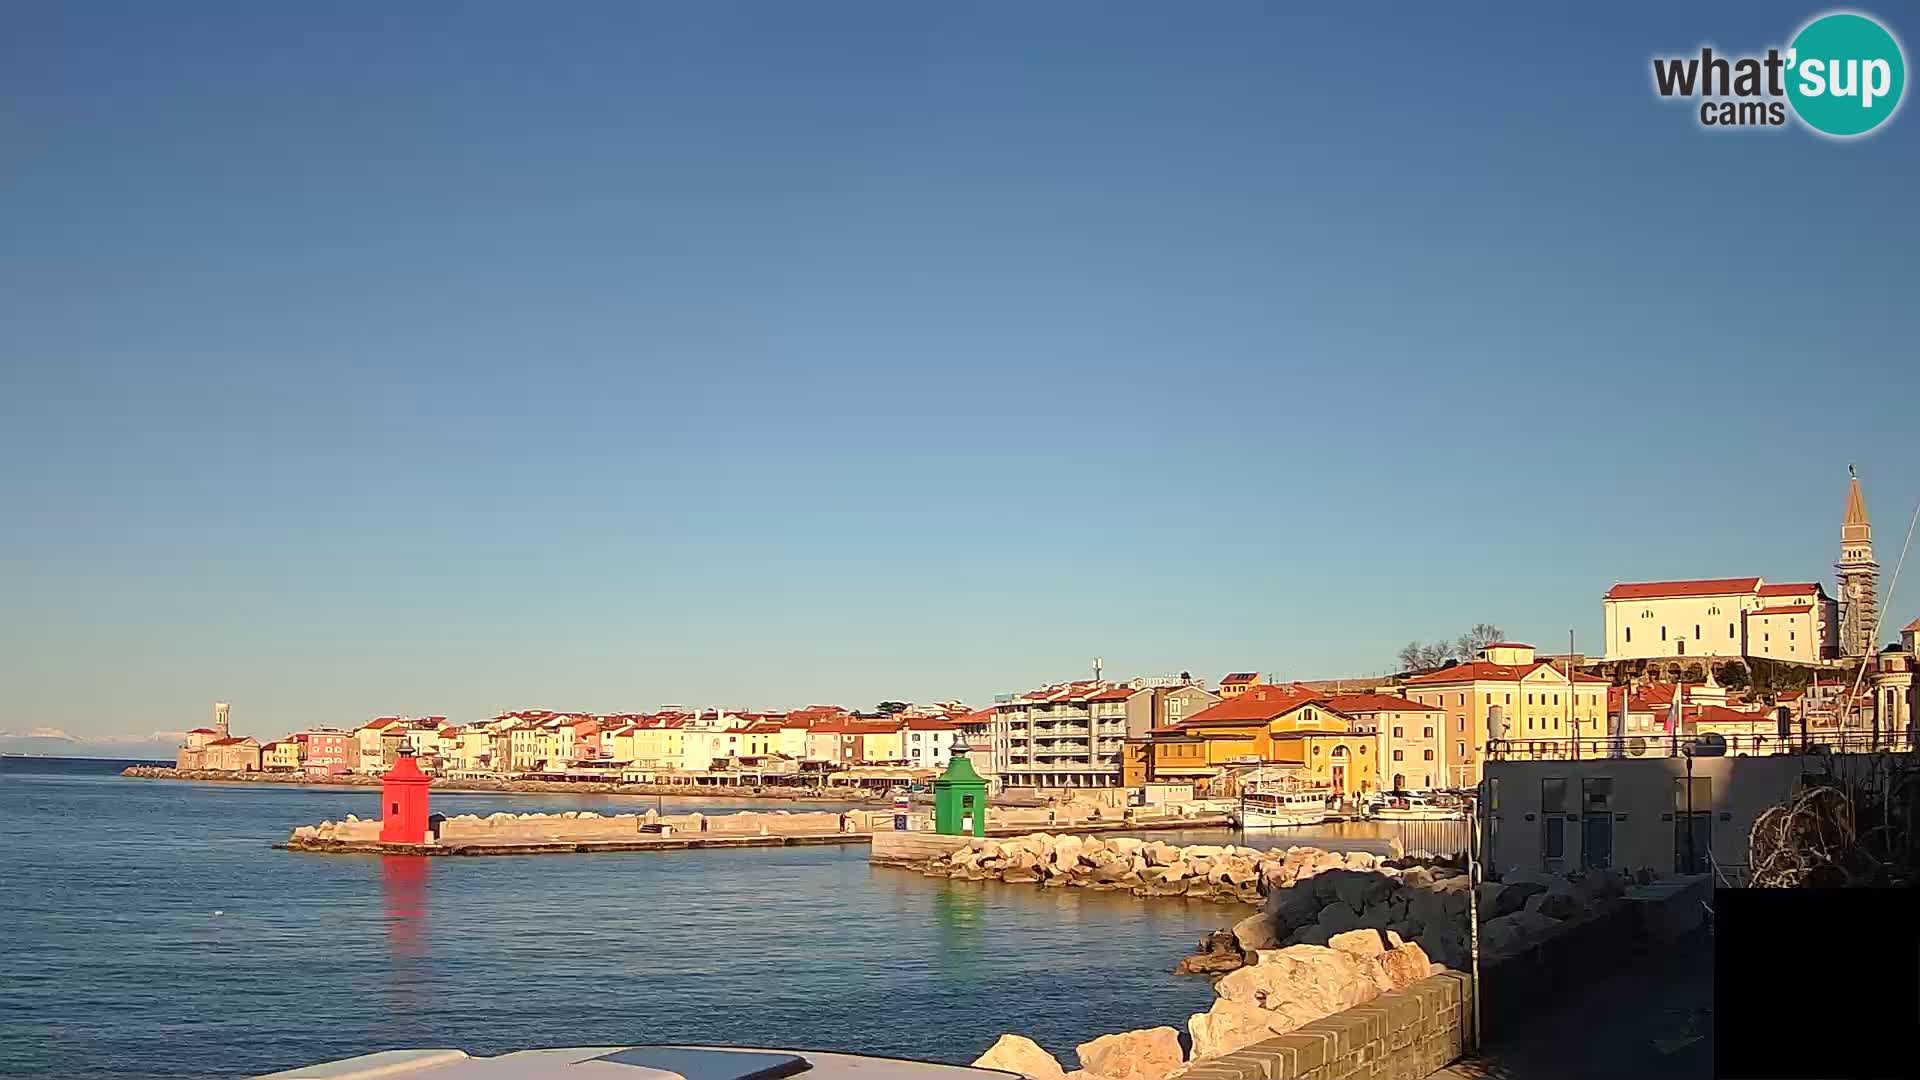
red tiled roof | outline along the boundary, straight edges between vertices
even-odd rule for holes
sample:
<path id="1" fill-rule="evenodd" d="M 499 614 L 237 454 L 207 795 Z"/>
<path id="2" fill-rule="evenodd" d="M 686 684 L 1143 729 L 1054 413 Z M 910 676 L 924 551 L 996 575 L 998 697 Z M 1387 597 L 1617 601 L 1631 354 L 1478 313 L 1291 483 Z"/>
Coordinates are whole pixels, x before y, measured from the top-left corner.
<path id="1" fill-rule="evenodd" d="M 1505 648 L 1520 648 L 1531 649 L 1535 647 L 1529 644 L 1514 642 L 1501 641 L 1488 644 L 1484 648 L 1486 649 Z"/>
<path id="2" fill-rule="evenodd" d="M 1770 584 L 1762 585 L 1759 589 L 1759 595 L 1763 597 L 1815 594 L 1819 592 L 1821 587 L 1816 583 L 1791 583 L 1787 584 Z"/>
<path id="3" fill-rule="evenodd" d="M 1326 699 L 1327 706 L 1342 713 L 1357 713 L 1387 711 L 1442 711 L 1436 706 L 1420 703 L 1393 695 L 1377 693 L 1337 694 Z"/>
<path id="4" fill-rule="evenodd" d="M 1117 686 L 1092 695 L 1085 700 L 1090 702 L 1103 701 L 1121 701 L 1129 699 L 1140 691 L 1130 688 Z"/>
<path id="5" fill-rule="evenodd" d="M 196 728 L 190 730 L 187 734 L 217 734 L 216 729 L 204 728 Z"/>
<path id="6" fill-rule="evenodd" d="M 1715 705 L 1705 705 L 1700 708 L 1697 718 L 1697 722 L 1710 723 L 1745 723 L 1768 722 L 1773 719 L 1765 713 L 1746 713 Z"/>
<path id="7" fill-rule="evenodd" d="M 943 718 L 929 717 L 915 717 L 907 720 L 905 725 L 909 730 L 922 731 L 953 731 L 958 730 L 956 724 Z"/>
<path id="8" fill-rule="evenodd" d="M 1233 723 L 1255 723 L 1269 721 L 1308 703 L 1326 700 L 1326 695 L 1290 687 L 1255 686 L 1239 696 L 1221 701 L 1188 717 L 1178 725 L 1183 728 Z"/>
<path id="9" fill-rule="evenodd" d="M 1544 667 L 1552 667 L 1544 661 L 1519 665 L 1498 664 L 1487 661 L 1474 661 L 1407 679 L 1408 685 L 1448 685 L 1473 681 L 1516 681 Z M 1577 672 L 1573 676 L 1574 683 L 1606 683 L 1606 679 Z"/>
<path id="10" fill-rule="evenodd" d="M 968 713 L 956 719 L 956 723 L 975 725 L 989 723 L 995 712 L 995 707 L 990 706 L 983 709 Z"/>
<path id="11" fill-rule="evenodd" d="M 253 741 L 251 737 L 230 737 L 223 739 L 215 740 L 206 745 L 213 746 L 217 746 L 236 745 L 248 742 Z"/>
<path id="12" fill-rule="evenodd" d="M 1256 672 L 1240 672 L 1224 675 L 1221 680 L 1222 685 L 1234 683 L 1251 683 L 1260 677 Z"/>
<path id="13" fill-rule="evenodd" d="M 1748 617 L 1787 614 L 1803 614 L 1811 612 L 1813 608 L 1811 604 L 1796 604 L 1790 605 L 1760 608 L 1747 612 Z"/>
<path id="14" fill-rule="evenodd" d="M 1609 600 L 1646 599 L 1724 595 L 1754 592 L 1759 585 L 1760 579 L 1756 577 L 1712 579 L 1615 584 L 1604 597 Z"/>
<path id="15" fill-rule="evenodd" d="M 1901 632 L 1913 632 L 1920 633 L 1920 618 L 1917 618 L 1903 627 Z"/>

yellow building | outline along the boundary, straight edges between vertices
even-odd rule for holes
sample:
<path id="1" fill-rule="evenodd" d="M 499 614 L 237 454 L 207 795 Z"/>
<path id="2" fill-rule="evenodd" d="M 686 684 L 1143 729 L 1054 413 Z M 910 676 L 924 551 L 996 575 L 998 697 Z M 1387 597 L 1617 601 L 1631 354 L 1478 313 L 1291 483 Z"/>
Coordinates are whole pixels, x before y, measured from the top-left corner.
<path id="1" fill-rule="evenodd" d="M 1328 707 L 1350 718 L 1350 732 L 1373 735 L 1375 748 L 1372 754 L 1378 787 L 1384 790 L 1423 790 L 1447 786 L 1441 765 L 1446 715 L 1439 707 L 1384 693 L 1336 694 L 1327 700 Z"/>
<path id="2" fill-rule="evenodd" d="M 268 771 L 298 771 L 301 765 L 298 744 L 290 739 L 267 743 L 261 750 L 263 768 Z"/>
<path id="3" fill-rule="evenodd" d="M 1329 697 L 1303 687 L 1255 686 L 1232 698 L 1226 699 L 1176 724 L 1151 731 L 1142 782 L 1164 780 L 1211 781 L 1229 773 L 1251 771 L 1260 766 L 1277 766 L 1311 786 L 1324 786 L 1344 795 L 1378 788 L 1376 736 L 1370 731 L 1352 731 L 1352 719 L 1329 706 Z"/>
<path id="4" fill-rule="evenodd" d="M 1254 687 L 1263 684 L 1262 676 L 1256 672 L 1230 673 L 1221 679 L 1218 694 L 1223 699 L 1230 699 L 1238 697 Z"/>
<path id="5" fill-rule="evenodd" d="M 564 720 L 554 720 L 540 726 L 537 731 L 536 741 L 538 758 L 543 762 L 545 770 L 562 771 L 572 761 L 574 748 L 574 733 L 571 723 Z"/>
<path id="6" fill-rule="evenodd" d="M 518 772 L 531 771 L 541 759 L 541 729 L 530 723 L 521 723 L 508 729 L 508 770 Z"/>
<path id="7" fill-rule="evenodd" d="M 493 753 L 494 733 L 489 731 L 470 726 L 459 730 L 459 744 L 456 756 L 460 769 L 471 770 L 493 769 L 502 766 L 505 762 L 496 762 Z"/>
<path id="8" fill-rule="evenodd" d="M 1607 735 L 1607 679 L 1576 673 L 1572 676 L 1536 658 L 1532 645 L 1498 642 L 1481 651 L 1476 660 L 1409 679 L 1402 690 L 1409 699 L 1444 711 L 1438 756 L 1445 787 L 1477 786 L 1484 763 L 1490 723 L 1497 725 L 1512 754 L 1528 756 L 1572 756 L 1571 736 L 1597 740 Z"/>
<path id="9" fill-rule="evenodd" d="M 1152 746 L 1152 737 L 1127 738 L 1123 744 L 1122 763 L 1122 786 L 1129 788 L 1142 787 L 1147 782 Z"/>
<path id="10" fill-rule="evenodd" d="M 684 720 L 676 717 L 664 719 L 654 718 L 641 722 L 633 735 L 630 761 L 634 764 L 652 768 L 679 768 L 684 764 L 685 742 Z"/>

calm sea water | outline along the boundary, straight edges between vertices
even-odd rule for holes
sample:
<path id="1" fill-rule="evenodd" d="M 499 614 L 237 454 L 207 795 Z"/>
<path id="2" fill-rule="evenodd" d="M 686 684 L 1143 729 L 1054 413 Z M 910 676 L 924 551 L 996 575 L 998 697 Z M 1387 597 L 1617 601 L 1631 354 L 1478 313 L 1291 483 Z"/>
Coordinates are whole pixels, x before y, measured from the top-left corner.
<path id="1" fill-rule="evenodd" d="M 1243 913 L 1238 908 L 1074 890 L 942 881 L 868 866 L 864 846 L 449 859 L 318 856 L 271 850 L 293 826 L 379 809 L 372 791 L 135 781 L 113 775 L 122 764 L 0 758 L 0 1076 L 235 1077 L 396 1046 L 453 1046 L 480 1053 L 535 1046 L 677 1041 L 808 1046 L 967 1062 L 1008 1029 L 1030 1034 L 1071 1064 L 1073 1044 L 1100 1033 L 1184 1020 L 1212 1000 L 1208 983 L 1167 973 L 1201 935 Z M 643 809 L 652 799 L 434 794 L 436 810 Z M 718 800 L 666 800 L 669 808 L 740 809 Z"/>

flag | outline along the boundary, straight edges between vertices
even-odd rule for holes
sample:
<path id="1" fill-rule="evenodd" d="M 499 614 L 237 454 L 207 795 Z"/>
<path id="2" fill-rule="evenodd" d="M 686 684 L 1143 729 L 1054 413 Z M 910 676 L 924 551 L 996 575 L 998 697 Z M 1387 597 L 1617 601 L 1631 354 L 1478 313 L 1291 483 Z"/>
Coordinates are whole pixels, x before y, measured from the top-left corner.
<path id="1" fill-rule="evenodd" d="M 1665 726 L 1667 733 L 1672 734 L 1680 732 L 1682 724 L 1682 703 L 1684 695 L 1684 686 L 1676 686 Z"/>

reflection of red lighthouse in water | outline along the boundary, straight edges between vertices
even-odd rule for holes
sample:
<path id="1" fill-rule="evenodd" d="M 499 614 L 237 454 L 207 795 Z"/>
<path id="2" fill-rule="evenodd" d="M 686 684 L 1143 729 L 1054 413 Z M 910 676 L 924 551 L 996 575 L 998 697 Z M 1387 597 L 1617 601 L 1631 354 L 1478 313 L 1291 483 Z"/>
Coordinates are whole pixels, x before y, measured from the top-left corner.
<path id="1" fill-rule="evenodd" d="M 425 844 L 428 828 L 430 778 L 420 771 L 412 755 L 402 753 L 382 779 L 382 824 L 380 840 L 386 843 Z"/>
<path id="2" fill-rule="evenodd" d="M 411 957 L 424 955 L 421 934 L 426 918 L 425 896 L 430 863 L 428 857 L 416 855 L 389 855 L 381 859 L 387 933 L 391 956 L 396 957 Z"/>

